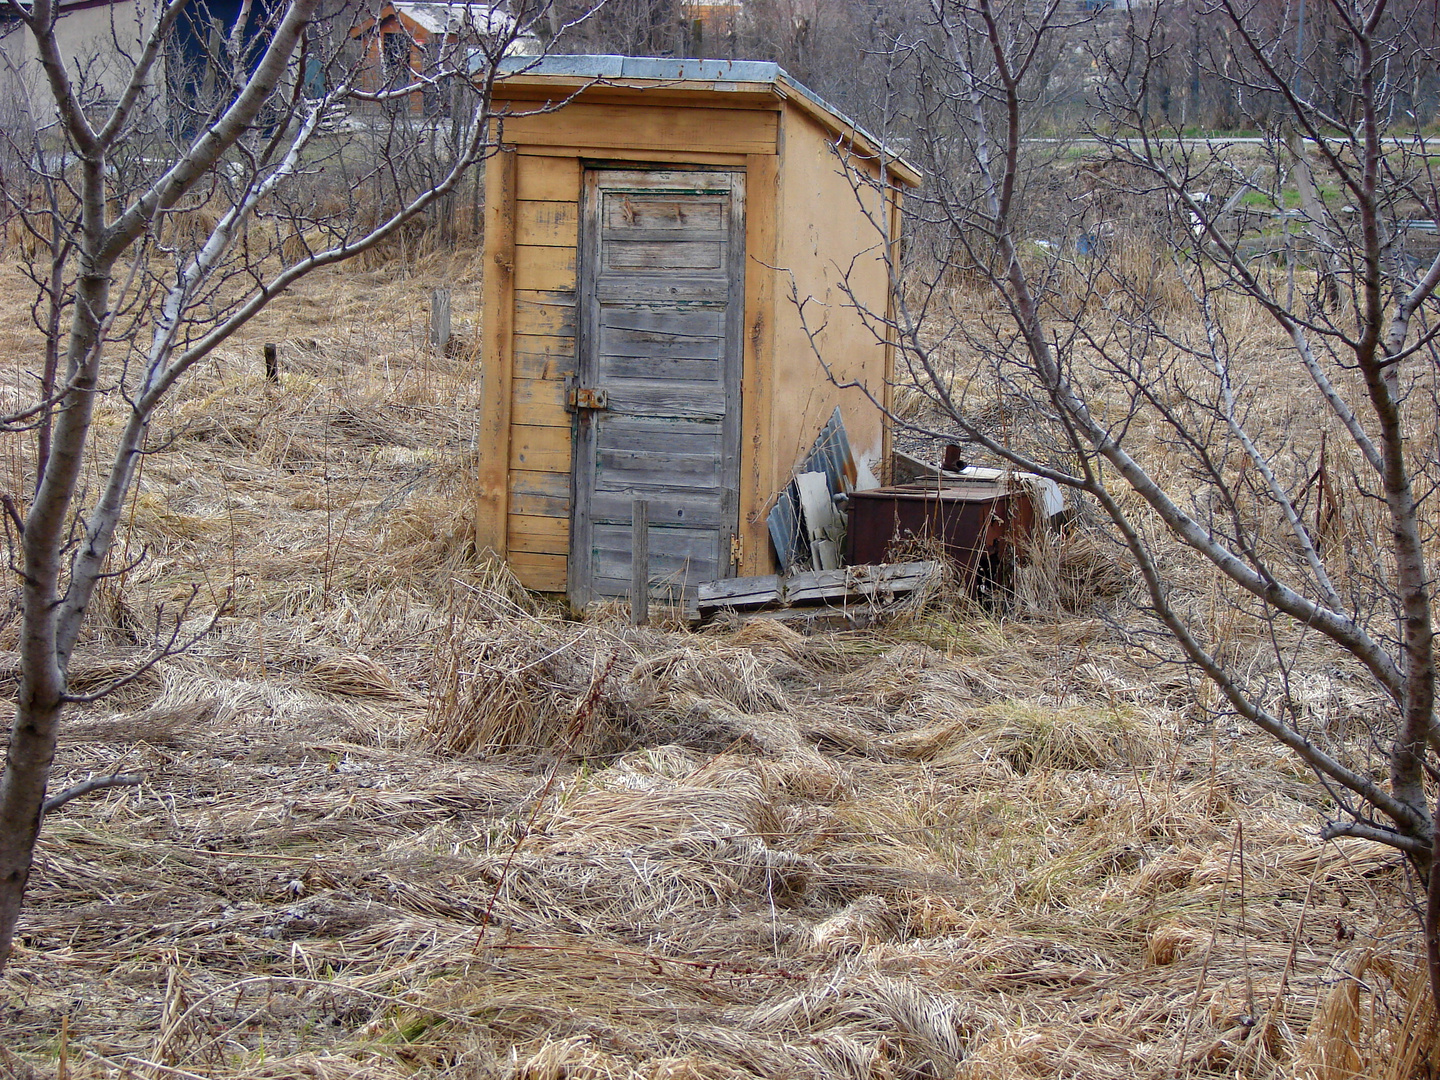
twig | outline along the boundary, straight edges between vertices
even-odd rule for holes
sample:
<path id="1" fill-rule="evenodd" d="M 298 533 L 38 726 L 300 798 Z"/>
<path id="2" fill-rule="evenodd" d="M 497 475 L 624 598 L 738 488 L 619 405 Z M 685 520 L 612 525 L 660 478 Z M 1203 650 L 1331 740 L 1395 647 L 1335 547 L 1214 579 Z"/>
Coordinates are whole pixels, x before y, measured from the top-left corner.
<path id="1" fill-rule="evenodd" d="M 100 777 L 93 777 L 72 786 L 49 798 L 42 804 L 41 813 L 42 818 L 72 800 L 93 791 L 122 786 L 135 786 L 144 782 L 146 778 L 145 774 L 117 774 Z"/>

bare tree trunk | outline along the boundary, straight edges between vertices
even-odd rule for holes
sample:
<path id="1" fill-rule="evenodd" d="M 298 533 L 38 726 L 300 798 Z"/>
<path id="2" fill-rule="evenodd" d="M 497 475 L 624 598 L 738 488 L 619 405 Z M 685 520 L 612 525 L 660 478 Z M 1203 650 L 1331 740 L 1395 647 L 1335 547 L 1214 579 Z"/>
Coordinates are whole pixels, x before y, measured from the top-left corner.
<path id="1" fill-rule="evenodd" d="M 21 582 L 20 684 L 0 788 L 0 971 L 10 955 L 43 818 L 64 709 L 87 699 L 69 692 L 68 669 L 110 554 L 155 411 L 175 385 L 290 284 L 318 268 L 345 261 L 394 236 L 406 222 L 447 203 L 468 170 L 488 155 L 490 93 L 500 56 L 530 26 L 520 23 L 484 42 L 489 67 L 472 76 L 469 50 L 455 50 L 452 67 L 426 76 L 474 80 L 473 106 L 443 164 L 411 135 L 407 104 L 425 83 L 367 89 L 361 67 L 332 64 L 335 82 L 325 98 L 311 103 L 291 70 L 320 0 L 289 0 L 269 37 L 251 47 L 242 29 L 251 7 L 246 0 L 225 44 L 227 66 L 207 64 L 219 101 L 199 103 L 206 126 L 177 145 L 162 110 L 158 128 L 146 102 L 160 92 L 152 76 L 186 0 L 169 0 L 130 51 L 131 75 L 108 114 L 94 119 L 82 103 L 94 95 L 74 82 L 54 33 L 57 0 L 38 0 L 17 13 L 35 45 L 58 123 L 79 161 L 79 177 L 59 181 L 77 196 L 75 208 L 54 196 L 39 210 L 6 191 L 0 193 L 36 237 L 50 236 L 43 272 L 31 267 L 51 329 L 37 402 L 0 419 L 0 431 L 40 430 L 35 492 L 23 524 L 11 502 L 5 503 L 19 529 L 10 554 Z M 364 161 L 369 171 L 341 191 L 353 211 L 348 217 L 319 209 L 301 168 L 327 106 L 357 100 L 397 115 L 361 136 L 375 142 L 350 158 Z M 216 222 L 194 241 L 166 229 L 167 219 L 200 187 L 212 201 L 231 193 Z M 221 604 L 198 633 L 185 629 L 189 605 L 173 613 L 169 635 L 158 632 L 145 668 L 195 641 L 225 609 Z M 92 426 L 97 399 L 108 394 L 124 401 L 129 413 L 120 434 L 98 437 Z M 148 137 L 164 156 L 129 155 L 152 173 L 129 184 L 114 162 L 117 147 Z M 262 212 L 295 232 L 259 248 L 261 230 L 248 231 L 249 220 Z M 122 782 L 108 777 L 58 795 L 51 805 Z M 82 477 L 96 472 L 94 504 L 77 506 Z M 360 207 L 355 194 L 373 188 L 378 205 Z M 239 279 L 252 284 L 229 300 L 220 298 Z M 49 183 L 49 170 L 39 161 L 34 182 Z M 107 348 L 121 355 L 102 369 Z M 61 329 L 59 312 L 69 309 L 70 324 Z"/>
<path id="2" fill-rule="evenodd" d="M 1153 282 L 1104 250 L 1068 256 L 1052 238 L 1077 222 L 1023 202 L 1033 151 L 1021 140 L 1025 112 L 1043 81 L 1042 40 L 1070 34 L 1075 16 L 1055 2 L 1044 8 L 996 6 L 992 0 L 931 0 L 931 32 L 910 52 L 926 125 L 915 144 L 929 155 L 926 189 L 906 196 L 910 243 L 926 245 L 939 270 L 909 278 L 891 262 L 892 311 L 866 311 L 879 338 L 899 342 L 902 361 L 952 429 L 995 460 L 1065 485 L 1095 500 L 1138 568 L 1137 607 L 1170 637 L 1174 658 L 1210 681 L 1223 711 L 1248 721 L 1315 771 L 1332 806 L 1320 836 L 1364 838 L 1401 851 L 1429 885 L 1422 925 L 1433 995 L 1440 1002 L 1440 738 L 1435 716 L 1434 575 L 1426 559 L 1440 468 L 1430 446 L 1440 398 L 1440 256 L 1402 260 L 1397 206 L 1440 217 L 1440 180 L 1423 144 L 1408 146 L 1386 131 L 1395 80 L 1384 75 L 1401 47 L 1380 32 L 1387 5 L 1373 2 L 1337 18 L 1349 75 L 1340 112 L 1301 96 L 1300 86 L 1325 87 L 1319 72 L 1279 71 L 1287 32 L 1261 20 L 1252 6 L 1216 0 L 1222 27 L 1203 55 L 1218 87 L 1244 88 L 1234 107 L 1254 107 L 1276 178 L 1265 194 L 1273 211 L 1237 225 L 1225 215 L 1256 182 L 1231 165 L 1216 169 L 1219 147 L 1177 138 L 1150 110 L 1166 29 L 1146 8 L 1101 56 L 1103 123 L 1093 133 L 1115 192 L 1102 211 L 1116 235 L 1136 247 L 1152 243 L 1152 275 L 1171 275 L 1185 312 L 1172 316 L 1154 299 Z M 1385 712 L 1359 740 L 1336 737 L 1289 700 L 1288 683 L 1301 643 L 1365 678 L 1385 701 Z M 1246 405 L 1242 378 L 1265 379 L 1277 357 L 1270 349 L 1240 354 L 1223 321 L 1236 307 L 1281 329 L 1313 423 L 1274 428 Z M 1303 505 L 1318 440 L 1325 454 L 1343 459 L 1366 503 L 1364 550 L 1330 543 Z M 1317 258 L 1320 304 L 1296 292 L 1304 267 L 1290 267 L 1289 285 L 1248 257 L 1287 207 L 1286 175 L 1293 177 Z M 1197 609 L 1189 577 L 1232 590 L 1234 615 L 1271 641 L 1270 675 L 1233 661 Z M 967 323 L 946 288 L 979 281 L 1011 327 Z M 1020 436 L 987 420 L 991 385 L 1022 401 L 1037 424 Z M 1036 186 L 1049 193 L 1075 177 L 1055 171 Z M 957 352 L 977 356 L 975 371 L 957 373 Z"/>

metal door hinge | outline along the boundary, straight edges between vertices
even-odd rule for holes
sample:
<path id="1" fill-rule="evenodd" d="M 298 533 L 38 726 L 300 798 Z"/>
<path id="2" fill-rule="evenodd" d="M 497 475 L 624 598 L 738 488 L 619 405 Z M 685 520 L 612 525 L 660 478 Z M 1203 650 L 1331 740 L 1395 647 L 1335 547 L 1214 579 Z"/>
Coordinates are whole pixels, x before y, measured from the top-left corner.
<path id="1" fill-rule="evenodd" d="M 740 534 L 736 533 L 730 537 L 730 557 L 732 566 L 738 569 L 743 561 L 744 554 L 743 539 Z"/>

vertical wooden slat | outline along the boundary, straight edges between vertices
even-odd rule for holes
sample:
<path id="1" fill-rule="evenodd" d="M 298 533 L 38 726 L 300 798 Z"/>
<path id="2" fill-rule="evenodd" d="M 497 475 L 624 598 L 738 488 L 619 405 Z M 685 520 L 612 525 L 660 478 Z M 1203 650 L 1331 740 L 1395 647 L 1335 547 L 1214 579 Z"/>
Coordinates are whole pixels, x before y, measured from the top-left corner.
<path id="1" fill-rule="evenodd" d="M 748 189 L 746 173 L 732 173 L 728 264 L 729 270 L 729 301 L 727 309 L 724 378 L 727 402 L 722 443 L 722 472 L 724 491 L 722 510 L 728 525 L 719 531 L 717 538 L 720 548 L 716 558 L 720 576 L 735 576 L 741 572 L 732 556 L 731 539 L 739 528 L 741 476 L 740 463 L 743 423 L 743 396 L 745 341 L 748 327 L 745 288 L 748 272 L 746 249 L 748 214 Z"/>
<path id="2" fill-rule="evenodd" d="M 758 575 L 772 571 L 765 506 L 773 487 L 774 434 L 772 430 L 773 400 L 774 326 L 776 295 L 775 285 L 778 248 L 779 157 L 771 153 L 747 157 L 746 258 L 745 305 L 746 318 L 743 348 L 743 429 L 741 434 L 739 527 L 742 535 L 743 559 L 734 572 L 741 575 Z"/>
<path id="3" fill-rule="evenodd" d="M 635 498 L 632 503 L 632 558 L 630 596 L 632 625 L 643 626 L 648 622 L 649 578 L 649 565 L 648 500 Z"/>
<path id="4" fill-rule="evenodd" d="M 597 173 L 585 170 L 580 176 L 580 201 L 577 246 L 577 273 L 578 307 L 575 320 L 577 378 L 580 385 L 594 385 L 596 361 L 593 344 L 598 334 L 598 303 L 596 296 L 600 226 Z M 582 610 L 593 598 L 591 497 L 595 441 L 593 412 L 581 411 L 577 417 L 572 468 L 572 515 L 570 549 L 571 570 L 568 582 L 568 599 L 573 610 Z"/>
<path id="5" fill-rule="evenodd" d="M 487 254 L 482 353 L 483 387 L 475 495 L 475 544 L 478 551 L 490 550 L 503 558 L 507 552 L 508 477 L 514 312 L 514 197 L 516 181 L 516 154 L 511 150 L 501 150 L 486 165 L 485 248 Z"/>

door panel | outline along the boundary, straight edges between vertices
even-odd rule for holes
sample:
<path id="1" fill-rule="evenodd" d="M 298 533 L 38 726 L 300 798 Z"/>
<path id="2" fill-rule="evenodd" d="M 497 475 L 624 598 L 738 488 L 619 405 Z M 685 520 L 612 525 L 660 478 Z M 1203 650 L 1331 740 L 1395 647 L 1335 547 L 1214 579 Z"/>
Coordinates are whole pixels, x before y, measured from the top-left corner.
<path id="1" fill-rule="evenodd" d="M 643 171 L 587 169 L 581 227 L 579 380 L 581 387 L 605 392 L 583 398 L 603 407 L 581 409 L 575 461 L 570 583 L 571 601 L 579 606 L 598 596 L 629 593 L 633 500 L 649 501 L 649 578 L 676 595 L 731 572 L 730 541 L 737 528 L 744 203 L 743 173 L 702 171 Z"/>

